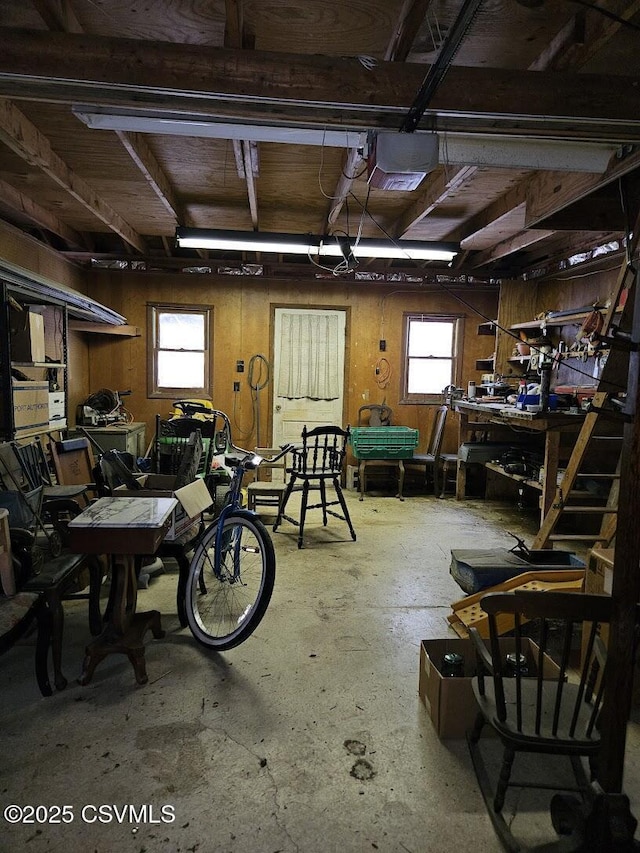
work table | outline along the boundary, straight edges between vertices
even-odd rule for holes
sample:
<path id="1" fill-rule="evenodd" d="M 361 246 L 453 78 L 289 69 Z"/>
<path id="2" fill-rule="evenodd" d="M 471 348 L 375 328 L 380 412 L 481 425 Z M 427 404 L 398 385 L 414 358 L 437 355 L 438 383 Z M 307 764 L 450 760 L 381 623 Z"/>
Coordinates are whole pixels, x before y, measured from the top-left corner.
<path id="1" fill-rule="evenodd" d="M 542 519 L 551 507 L 556 494 L 560 451 L 560 441 L 562 433 L 579 431 L 584 420 L 585 412 L 571 413 L 565 411 L 533 412 L 524 411 L 501 403 L 484 403 L 460 400 L 455 402 L 455 408 L 459 421 L 459 447 L 477 431 L 488 432 L 488 425 L 493 425 L 518 432 L 544 433 L 544 474 L 540 483 L 523 476 L 508 474 L 496 464 L 487 463 L 486 468 L 536 488 L 540 488 L 542 492 L 540 506 Z M 458 463 L 456 490 L 456 499 L 463 500 L 466 492 L 466 465 Z"/>

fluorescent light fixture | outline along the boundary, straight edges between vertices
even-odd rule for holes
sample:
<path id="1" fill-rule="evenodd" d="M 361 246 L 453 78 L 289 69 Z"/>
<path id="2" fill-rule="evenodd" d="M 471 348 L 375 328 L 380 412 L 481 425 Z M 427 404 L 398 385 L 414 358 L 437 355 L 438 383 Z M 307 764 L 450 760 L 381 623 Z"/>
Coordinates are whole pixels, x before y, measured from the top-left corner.
<path id="1" fill-rule="evenodd" d="M 332 147 L 359 148 L 365 145 L 370 128 L 362 127 L 336 128 L 293 125 L 229 122 L 193 114 L 182 114 L 130 108 L 118 108 L 117 112 L 110 108 L 87 105 L 74 105 L 72 109 L 77 118 L 90 128 L 182 136 Z M 460 165 L 482 165 L 501 168 L 601 173 L 605 171 L 612 155 L 620 147 L 613 143 L 594 143 L 577 140 L 535 138 L 511 135 L 439 132 L 438 137 L 438 161 L 443 164 Z M 418 140 L 427 136 L 434 137 L 433 131 L 419 130 L 403 136 Z M 376 131 L 397 137 L 402 136 L 397 131 Z"/>
<path id="2" fill-rule="evenodd" d="M 352 242 L 341 237 L 324 237 L 263 232 L 246 232 L 227 230 L 178 227 L 175 236 L 177 248 L 205 249 L 227 251 L 251 251 L 345 258 L 345 249 L 357 258 L 374 258 L 418 260 L 431 260 L 449 262 L 460 251 L 456 243 L 435 243 L 416 241 L 387 241 L 365 238 Z"/>
<path id="3" fill-rule="evenodd" d="M 366 131 L 351 129 L 306 128 L 299 126 L 267 125 L 221 122 L 195 116 L 175 116 L 124 110 L 117 113 L 105 112 L 99 107 L 73 106 L 73 114 L 91 129 L 112 130 L 195 137 L 322 146 L 328 147 L 355 148 L 362 146 L 366 139 Z"/>

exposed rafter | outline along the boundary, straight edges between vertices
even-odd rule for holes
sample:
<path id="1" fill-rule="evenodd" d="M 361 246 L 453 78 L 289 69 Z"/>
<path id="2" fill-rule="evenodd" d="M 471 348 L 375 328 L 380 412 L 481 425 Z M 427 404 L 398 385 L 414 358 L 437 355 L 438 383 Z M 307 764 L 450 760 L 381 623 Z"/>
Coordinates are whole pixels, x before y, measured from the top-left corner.
<path id="1" fill-rule="evenodd" d="M 61 237 L 70 246 L 82 249 L 86 248 L 85 241 L 79 233 L 64 223 L 52 213 L 5 181 L 0 180 L 0 196 L 3 205 L 11 209 L 21 216 L 25 217 L 35 225 Z"/>
<path id="2" fill-rule="evenodd" d="M 9 100 L 0 100 L 0 140 L 22 159 L 39 168 L 126 242 L 142 253 L 146 249 L 143 238 L 87 184 L 79 175 L 75 174 L 53 150 L 49 142 L 39 130 Z"/>

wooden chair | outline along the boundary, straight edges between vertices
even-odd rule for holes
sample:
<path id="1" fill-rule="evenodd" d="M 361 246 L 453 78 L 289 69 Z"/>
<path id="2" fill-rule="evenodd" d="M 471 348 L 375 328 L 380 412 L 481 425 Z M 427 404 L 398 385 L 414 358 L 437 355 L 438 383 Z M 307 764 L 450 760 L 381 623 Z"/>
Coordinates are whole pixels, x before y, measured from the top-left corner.
<path id="1" fill-rule="evenodd" d="M 76 438 L 58 441 L 52 441 L 49 446 L 54 470 L 58 484 L 63 485 L 84 485 L 91 489 L 95 487 L 93 480 L 93 471 L 95 463 L 90 441 L 85 437 Z"/>
<path id="2" fill-rule="evenodd" d="M 263 462 L 254 472 L 254 480 L 247 485 L 247 508 L 255 512 L 258 506 L 275 507 L 277 513 L 281 507 L 287 487 L 287 464 L 288 454 L 286 454 L 274 463 Z M 268 457 L 276 455 L 280 452 L 280 448 L 264 447 L 255 447 L 255 453 L 262 457 Z"/>
<path id="3" fill-rule="evenodd" d="M 292 465 L 286 470 L 290 477 L 273 528 L 275 532 L 284 518 L 299 528 L 298 549 L 303 546 L 304 529 L 307 510 L 318 508 L 322 509 L 323 525 L 327 525 L 329 514 L 347 523 L 353 541 L 357 538 L 347 508 L 340 482 L 350 430 L 334 426 L 320 426 L 308 431 L 305 425 L 302 434 L 302 445 L 292 449 Z M 296 488 L 302 492 L 301 508 L 299 520 L 285 514 L 288 501 Z M 319 490 L 320 502 L 316 504 L 308 504 L 310 490 Z M 327 485 L 333 486 L 336 494 L 336 500 L 327 500 Z M 342 515 L 328 508 L 335 505 L 341 506 Z"/>
<path id="4" fill-rule="evenodd" d="M 433 484 L 433 491 L 436 496 L 444 497 L 446 485 L 451 467 L 457 465 L 457 454 L 443 454 L 441 450 L 449 407 L 442 405 L 436 410 L 426 453 L 414 454 L 412 458 L 405 460 L 405 466 L 425 466 L 425 482 Z M 440 480 L 440 474 L 442 468 L 442 484 Z"/>
<path id="5" fill-rule="evenodd" d="M 368 404 L 360 407 L 358 411 L 358 426 L 387 426 L 391 424 L 392 418 L 392 409 L 388 406 L 384 404 Z"/>
<path id="6" fill-rule="evenodd" d="M 604 695 L 606 650 L 599 633 L 601 627 L 611 620 L 611 597 L 567 592 L 547 592 L 520 590 L 503 593 L 489 593 L 481 599 L 481 607 L 488 614 L 489 638 L 488 647 L 473 626 L 469 631 L 477 656 L 477 675 L 472 682 L 479 709 L 476 725 L 468 737 L 472 760 L 490 817 L 503 844 L 509 850 L 521 849 L 502 816 L 508 786 L 578 791 L 584 799 L 590 796 L 591 788 L 580 760 L 581 755 L 589 759 L 592 780 L 600 746 L 598 721 Z M 511 779 L 512 766 L 517 752 L 570 757 L 576 784 L 569 788 L 549 777 L 536 781 Z M 502 743 L 503 759 L 497 780 L 490 779 L 484 754 L 488 755 L 494 739 L 487 739 L 481 750 L 480 739 L 485 724 L 490 725 Z M 508 671 L 498 640 L 512 625 L 515 657 Z M 526 660 L 527 672 L 520 657 L 527 641 L 522 630 L 527 622 L 526 635 L 538 644 L 535 660 Z M 572 663 L 579 657 L 581 630 L 584 649 L 580 669 L 574 673 Z M 553 798 L 550 808 L 561 814 L 564 800 Z M 553 674 L 545 663 L 545 656 L 551 657 L 558 665 Z M 559 816 L 558 832 L 563 819 Z"/>

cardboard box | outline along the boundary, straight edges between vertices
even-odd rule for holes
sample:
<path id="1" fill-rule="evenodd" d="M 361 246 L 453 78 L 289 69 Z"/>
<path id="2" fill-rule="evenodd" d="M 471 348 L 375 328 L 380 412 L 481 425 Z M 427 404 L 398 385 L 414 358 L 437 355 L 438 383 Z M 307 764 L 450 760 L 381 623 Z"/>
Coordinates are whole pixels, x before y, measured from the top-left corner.
<path id="1" fill-rule="evenodd" d="M 467 732 L 474 724 L 478 710 L 472 686 L 472 679 L 476 674 L 476 660 L 474 648 L 471 640 L 447 638 L 443 639 L 422 640 L 420 650 L 419 696 L 429 713 L 438 736 L 442 739 L 464 738 Z M 440 670 L 443 654 L 451 652 L 462 654 L 464 661 L 464 677 L 444 677 Z M 536 644 L 529 639 L 523 639 L 523 652 L 526 656 L 530 673 L 534 673 L 539 650 Z M 515 651 L 514 639 L 499 639 L 503 659 L 508 654 Z M 558 674 L 559 669 L 550 657 L 546 657 L 545 661 L 547 669 L 546 674 L 550 677 Z"/>
<path id="2" fill-rule="evenodd" d="M 44 429 L 48 429 L 49 423 L 49 387 L 47 381 L 23 381 L 12 379 L 13 391 L 14 422 L 17 435 L 34 432 Z"/>
<path id="3" fill-rule="evenodd" d="M 115 487 L 114 496 L 155 497 L 175 497 L 178 501 L 178 505 L 172 514 L 171 525 L 165 537 L 165 541 L 174 541 L 188 531 L 198 520 L 201 513 L 213 503 L 211 495 L 203 479 L 197 479 L 193 482 L 176 490 L 172 489 L 176 479 L 176 475 L 150 474 L 143 474 L 137 478 L 144 488 L 140 490 L 131 490 L 124 486 Z"/>
<path id="4" fill-rule="evenodd" d="M 45 343 L 44 318 L 41 314 L 31 310 L 17 311 L 11 311 L 10 321 L 11 361 L 26 363 L 37 362 L 41 363 L 45 362 Z"/>

